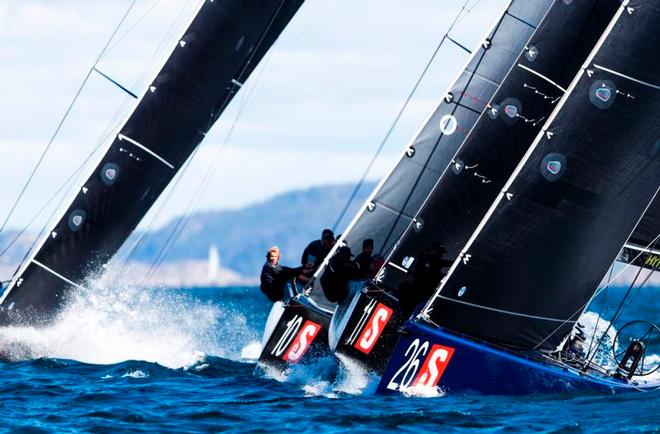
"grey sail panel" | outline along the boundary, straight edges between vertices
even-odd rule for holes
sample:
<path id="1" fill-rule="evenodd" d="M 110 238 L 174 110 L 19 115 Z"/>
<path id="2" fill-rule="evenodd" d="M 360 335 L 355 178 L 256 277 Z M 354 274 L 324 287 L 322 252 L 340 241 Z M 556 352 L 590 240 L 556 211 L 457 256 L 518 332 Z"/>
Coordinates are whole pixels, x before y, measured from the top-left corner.
<path id="1" fill-rule="evenodd" d="M 513 348 L 552 351 L 560 345 L 589 301 L 612 262 L 654 197 L 660 184 L 660 162 L 657 143 L 660 132 L 660 88 L 655 80 L 660 76 L 660 33 L 660 9 L 655 1 L 636 1 L 622 7 L 588 62 L 587 70 L 579 74 L 543 132 L 538 135 L 528 154 L 498 197 L 425 311 L 435 324 L 479 339 Z"/>
<path id="2" fill-rule="evenodd" d="M 87 277 L 99 272 L 120 247 L 203 138 L 301 5 L 303 0 L 226 0 L 204 2 L 172 53 L 134 109 L 99 163 L 84 183 L 75 198 L 30 259 L 21 267 L 2 297 L 2 321 L 36 321 L 49 318 L 61 304 L 72 285 L 81 285 Z"/>
<path id="3" fill-rule="evenodd" d="M 353 224 L 348 232 L 346 241 L 353 250 L 359 250 L 362 240 L 366 238 L 375 239 L 375 253 L 386 255 L 403 232 L 443 172 L 496 91 L 501 82 L 551 4 L 550 0 L 514 1 L 485 38 L 486 43 L 477 48 L 467 66 L 450 88 L 448 95 L 438 106 L 413 140 L 407 152 L 382 184 L 373 198 L 373 203 Z M 376 214 L 369 211 L 384 207 L 389 213 L 388 218 L 383 218 L 383 213 Z"/>
<path id="4" fill-rule="evenodd" d="M 455 260 L 507 180 L 562 97 L 566 89 L 617 10 L 620 3 L 614 0 L 588 0 L 567 4 L 563 1 L 555 2 L 529 41 L 526 49 L 520 52 L 514 67 L 507 75 L 493 97 L 488 110 L 479 119 L 454 157 L 450 169 L 444 172 L 418 214 L 415 223 L 409 226 L 388 259 L 382 282 L 387 287 L 396 291 L 407 274 L 405 270 L 424 249 L 435 243 L 443 245 L 447 252 L 447 259 Z M 420 289 L 425 297 L 431 297 L 434 287 Z"/>

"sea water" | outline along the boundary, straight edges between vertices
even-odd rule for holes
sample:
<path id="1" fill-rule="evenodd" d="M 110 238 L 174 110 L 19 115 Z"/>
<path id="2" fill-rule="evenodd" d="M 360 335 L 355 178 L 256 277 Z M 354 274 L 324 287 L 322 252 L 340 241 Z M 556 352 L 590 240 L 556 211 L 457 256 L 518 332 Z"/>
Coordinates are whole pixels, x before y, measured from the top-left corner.
<path id="1" fill-rule="evenodd" d="M 217 432 L 221 431 L 290 432 L 478 431 L 515 432 L 539 431 L 548 432 L 651 432 L 660 430 L 660 392 L 617 394 L 543 394 L 521 397 L 486 396 L 448 393 L 433 397 L 374 396 L 376 380 L 353 365 L 340 366 L 330 357 L 306 366 L 297 366 L 284 374 L 261 370 L 254 362 L 260 351 L 260 337 L 270 305 L 256 288 L 156 289 L 98 288 L 93 291 L 76 293 L 71 303 L 55 323 L 45 328 L 0 328 L 0 349 L 8 360 L 0 363 L 0 432 Z M 644 302 L 630 308 L 627 315 L 657 320 L 660 303 Z"/>

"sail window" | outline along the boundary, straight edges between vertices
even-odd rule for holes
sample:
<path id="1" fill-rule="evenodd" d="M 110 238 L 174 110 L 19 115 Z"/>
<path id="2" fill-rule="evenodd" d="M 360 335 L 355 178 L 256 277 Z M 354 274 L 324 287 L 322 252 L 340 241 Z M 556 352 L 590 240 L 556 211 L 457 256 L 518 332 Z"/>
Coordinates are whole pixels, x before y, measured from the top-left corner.
<path id="1" fill-rule="evenodd" d="M 567 161 L 565 155 L 558 153 L 548 153 L 543 159 L 541 165 L 541 172 L 544 178 L 550 182 L 554 182 L 560 178 L 563 174 L 566 168 Z"/>
<path id="2" fill-rule="evenodd" d="M 458 126 L 458 122 L 455 116 L 448 114 L 442 117 L 440 121 L 440 128 L 442 133 L 446 135 L 452 135 L 456 130 Z"/>
<path id="3" fill-rule="evenodd" d="M 459 159 L 457 159 L 452 162 L 451 168 L 453 172 L 457 175 L 461 173 L 465 166 L 464 162 Z"/>
<path id="4" fill-rule="evenodd" d="M 518 121 L 519 115 L 522 110 L 522 106 L 521 102 L 517 99 L 513 98 L 505 98 L 500 105 L 504 114 L 501 118 L 506 124 L 511 125 L 515 124 Z"/>
<path id="5" fill-rule="evenodd" d="M 534 62 L 538 56 L 539 52 L 538 48 L 534 46 L 529 46 L 531 47 L 528 47 L 525 53 L 525 58 L 531 62 Z"/>
<path id="6" fill-rule="evenodd" d="M 467 290 L 468 289 L 464 286 L 460 288 L 457 294 L 458 297 L 462 297 L 465 293 Z"/>
<path id="7" fill-rule="evenodd" d="M 108 186 L 113 185 L 116 181 L 119 174 L 119 166 L 114 163 L 106 163 L 102 168 L 100 176 L 102 181 Z"/>
<path id="8" fill-rule="evenodd" d="M 415 148 L 413 146 L 409 146 L 411 147 L 407 148 L 405 153 L 408 158 L 413 158 L 416 152 Z"/>
<path id="9" fill-rule="evenodd" d="M 589 94 L 590 100 L 593 105 L 602 110 L 608 109 L 614 102 L 616 94 L 616 86 L 611 80 L 598 80 L 592 84 Z"/>
<path id="10" fill-rule="evenodd" d="M 86 220 L 86 211 L 78 209 L 74 211 L 69 215 L 68 222 L 68 226 L 71 231 L 76 232 L 82 227 Z"/>

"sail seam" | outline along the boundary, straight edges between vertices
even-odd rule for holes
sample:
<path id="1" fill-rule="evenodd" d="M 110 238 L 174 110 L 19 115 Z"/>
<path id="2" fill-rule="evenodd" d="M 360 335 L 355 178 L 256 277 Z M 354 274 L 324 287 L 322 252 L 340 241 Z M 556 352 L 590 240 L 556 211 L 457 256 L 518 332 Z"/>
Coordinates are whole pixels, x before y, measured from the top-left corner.
<path id="1" fill-rule="evenodd" d="M 411 216 L 402 212 L 402 210 L 398 210 L 387 205 L 381 202 L 374 202 L 376 201 L 372 202 L 386 210 L 398 215 L 400 214 L 401 216 L 406 218 L 412 221 L 415 218 Z"/>
<path id="2" fill-rule="evenodd" d="M 467 302 L 439 295 L 438 298 L 472 307 L 477 308 L 483 309 L 500 313 L 515 316 L 523 317 L 527 318 L 540 320 L 553 322 L 568 323 L 574 323 L 578 321 L 546 317 L 535 315 L 527 314 L 511 311 L 505 310 L 477 304 Z"/>
<path id="3" fill-rule="evenodd" d="M 86 290 L 86 288 L 68 279 L 35 259 L 32 259 L 31 262 L 48 272 L 58 278 L 67 283 L 80 289 Z"/>
<path id="4" fill-rule="evenodd" d="M 643 81 L 622 73 L 616 71 L 597 64 L 593 64 L 594 68 L 602 70 L 618 76 L 632 81 L 657 90 L 660 90 L 660 86 L 656 85 Z"/>
<path id="5" fill-rule="evenodd" d="M 563 92 L 565 93 L 566 89 L 561 86 L 554 81 L 542 74 L 522 64 L 518 64 L 517 66 L 521 68 L 546 81 L 559 89 Z"/>
<path id="6" fill-rule="evenodd" d="M 501 82 L 499 83 L 480 74 L 475 70 L 475 72 L 471 72 L 466 70 L 464 72 L 468 74 L 472 77 L 478 78 L 479 79 L 485 82 L 493 85 L 498 88 L 501 86 Z"/>
<path id="7" fill-rule="evenodd" d="M 117 134 L 117 138 L 121 141 L 125 140 L 146 152 L 154 157 L 160 161 L 165 165 L 171 169 L 174 169 L 174 166 L 166 160 L 154 152 L 149 149 L 145 146 L 134 140 L 129 137 L 122 134 Z"/>

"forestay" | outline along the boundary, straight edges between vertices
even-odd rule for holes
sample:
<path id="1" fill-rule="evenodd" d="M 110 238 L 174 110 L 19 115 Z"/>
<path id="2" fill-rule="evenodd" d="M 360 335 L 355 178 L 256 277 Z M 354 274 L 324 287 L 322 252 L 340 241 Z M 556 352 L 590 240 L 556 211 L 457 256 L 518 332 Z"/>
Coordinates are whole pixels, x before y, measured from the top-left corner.
<path id="1" fill-rule="evenodd" d="M 146 90 L 127 119 L 120 128 L 102 159 L 82 185 L 77 195 L 28 260 L 21 266 L 0 301 L 2 309 L 2 322 L 35 321 L 48 319 L 61 304 L 68 288 L 82 285 L 87 277 L 100 271 L 120 247 L 222 113 L 300 6 L 304 0 L 208 0 L 202 2 L 197 13 L 162 68 Z"/>
<path id="2" fill-rule="evenodd" d="M 426 318 L 435 324 L 486 341 L 514 348 L 550 351 L 559 346 L 585 308 L 599 283 L 656 193 L 660 182 L 660 161 L 658 157 L 660 102 L 660 59 L 657 55 L 660 49 L 660 9 L 656 1 L 637 1 L 623 3 L 558 107 L 543 128 L 453 265 L 448 275 L 424 311 Z"/>

